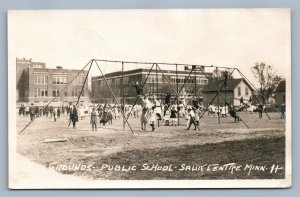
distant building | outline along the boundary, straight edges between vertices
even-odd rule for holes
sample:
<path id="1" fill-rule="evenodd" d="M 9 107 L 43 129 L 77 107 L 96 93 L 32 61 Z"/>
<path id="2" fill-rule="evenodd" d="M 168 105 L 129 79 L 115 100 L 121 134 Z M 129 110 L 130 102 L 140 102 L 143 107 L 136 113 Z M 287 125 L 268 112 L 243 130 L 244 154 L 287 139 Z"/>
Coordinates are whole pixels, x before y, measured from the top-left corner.
<path id="1" fill-rule="evenodd" d="M 284 80 L 280 82 L 276 89 L 275 94 L 275 99 L 276 103 L 278 106 L 279 107 L 283 104 L 285 104 L 286 100 L 286 81 Z"/>
<path id="2" fill-rule="evenodd" d="M 16 62 L 17 102 L 31 103 L 35 103 L 35 105 L 45 105 L 62 91 L 65 86 L 75 77 L 80 70 L 76 70 L 64 69 L 60 66 L 55 69 L 46 68 L 46 64 L 42 62 L 34 62 L 30 59 L 28 60 L 24 58 L 19 60 L 17 57 Z M 87 71 L 83 71 L 64 91 L 59 97 L 54 100 L 52 104 L 57 106 L 62 105 L 67 105 L 71 102 L 77 101 L 79 93 L 80 93 Z M 83 93 L 80 99 L 80 102 L 86 102 L 89 100 L 88 95 L 88 86 L 86 82 L 83 91 Z"/>
<path id="3" fill-rule="evenodd" d="M 176 78 L 176 71 L 172 70 L 167 70 L 157 71 L 157 78 L 156 75 L 156 71 L 154 68 L 148 78 L 143 90 L 145 95 L 154 96 L 158 95 L 158 97 L 164 101 L 165 95 L 168 93 L 170 93 L 175 97 L 177 89 L 177 81 L 178 83 L 178 90 L 181 90 L 180 95 L 185 96 L 191 95 L 200 97 L 202 94 L 202 89 L 208 82 L 208 78 L 199 71 L 192 72 L 188 80 L 188 76 L 190 72 L 189 70 L 179 71 L 178 70 Z M 138 82 L 142 85 L 145 80 L 150 70 L 151 69 L 143 69 L 141 68 L 132 70 L 124 71 L 123 76 L 123 87 L 122 84 L 122 72 L 115 72 L 106 74 L 105 77 L 107 81 L 115 95 L 118 102 L 121 103 L 122 99 L 122 90 L 124 90 L 124 100 L 125 104 L 132 104 L 135 102 L 137 95 L 135 88 L 131 86 L 133 83 Z M 96 77 L 92 77 L 91 82 L 92 98 L 93 102 L 108 103 L 114 103 L 113 97 L 103 77 L 101 75 Z M 208 77 L 212 77 L 212 73 L 205 73 Z M 166 77 L 166 79 L 162 74 L 163 72 Z M 172 88 L 168 83 L 169 81 L 172 86 Z M 182 86 L 186 83 L 184 87 Z"/>
<path id="4" fill-rule="evenodd" d="M 253 94 L 253 90 L 249 84 L 242 78 L 237 78 L 239 79 L 228 79 L 227 86 L 228 87 L 223 86 L 222 90 L 220 92 L 219 96 L 219 100 L 220 106 L 224 106 L 226 102 L 225 99 L 225 95 L 227 101 L 235 106 L 241 105 L 240 104 L 240 100 L 242 96 L 243 98 L 244 103 L 248 103 L 250 96 L 251 98 Z M 219 90 L 220 89 L 224 83 L 224 80 L 216 81 L 215 80 L 211 82 L 215 85 L 215 87 L 210 83 L 205 86 L 202 91 L 204 95 L 204 106 L 207 106 L 217 94 L 218 92 L 215 88 L 216 86 Z M 213 104 L 217 106 L 218 105 L 218 101 L 217 96 L 213 102 Z M 222 93 L 224 97 L 221 96 Z"/>

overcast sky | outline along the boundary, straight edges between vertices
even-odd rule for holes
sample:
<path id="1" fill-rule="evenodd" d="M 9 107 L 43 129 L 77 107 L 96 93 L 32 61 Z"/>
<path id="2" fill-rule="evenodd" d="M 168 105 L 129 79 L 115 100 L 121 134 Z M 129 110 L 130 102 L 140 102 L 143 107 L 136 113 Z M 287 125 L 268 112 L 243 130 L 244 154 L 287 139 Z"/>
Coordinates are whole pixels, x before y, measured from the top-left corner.
<path id="1" fill-rule="evenodd" d="M 92 58 L 118 60 L 181 63 L 237 67 L 251 79 L 250 67 L 257 61 L 273 65 L 280 75 L 289 76 L 291 63 L 290 22 L 290 13 L 288 9 L 221 9 L 189 10 L 68 10 L 52 11 L 48 10 L 40 11 L 14 11 L 9 13 L 9 30 L 8 34 L 9 40 L 9 57 L 11 63 L 15 63 L 15 57 L 31 58 L 35 61 L 45 62 L 50 69 L 60 65 L 66 68 L 80 69 Z M 108 72 L 120 69 L 106 64 L 104 71 Z M 130 69 L 137 65 L 126 65 L 124 69 Z M 98 75 L 95 69 L 91 75 Z"/>

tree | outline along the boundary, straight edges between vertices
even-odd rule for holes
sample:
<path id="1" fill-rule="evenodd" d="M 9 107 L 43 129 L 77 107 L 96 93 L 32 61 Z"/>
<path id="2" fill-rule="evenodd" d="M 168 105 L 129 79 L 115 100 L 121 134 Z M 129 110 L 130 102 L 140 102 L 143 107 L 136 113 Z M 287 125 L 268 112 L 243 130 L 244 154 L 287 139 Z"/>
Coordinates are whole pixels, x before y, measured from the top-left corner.
<path id="1" fill-rule="evenodd" d="M 258 81 L 260 84 L 260 92 L 263 96 L 264 95 L 263 100 L 265 103 L 266 99 L 268 101 L 270 97 L 275 91 L 281 80 L 282 82 L 283 78 L 283 77 L 277 74 L 272 65 L 267 65 L 263 62 L 257 62 L 256 61 L 255 66 L 251 67 L 251 72 L 252 70 L 253 75 Z"/>

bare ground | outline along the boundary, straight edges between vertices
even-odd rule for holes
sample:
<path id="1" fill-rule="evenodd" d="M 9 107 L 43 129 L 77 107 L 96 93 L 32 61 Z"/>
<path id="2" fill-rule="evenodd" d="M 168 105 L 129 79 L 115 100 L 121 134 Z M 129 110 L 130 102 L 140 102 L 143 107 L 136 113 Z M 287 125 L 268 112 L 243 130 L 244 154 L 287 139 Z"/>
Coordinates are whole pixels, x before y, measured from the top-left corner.
<path id="1" fill-rule="evenodd" d="M 134 131 L 134 136 L 127 125 L 124 131 L 122 125 L 122 120 L 113 120 L 113 125 L 101 126 L 97 132 L 91 130 L 88 118 L 79 121 L 76 129 L 69 128 L 67 116 L 62 117 L 56 122 L 45 117 L 36 119 L 23 133 L 17 136 L 17 151 L 28 158 L 47 167 L 51 164 L 68 166 L 73 165 L 79 165 L 92 166 L 92 170 L 56 170 L 62 173 L 72 174 L 91 179 L 209 179 L 272 179 L 285 178 L 284 170 L 280 170 L 276 173 L 270 173 L 270 168 L 274 164 L 284 167 L 285 161 L 285 121 L 279 118 L 279 114 L 273 113 L 269 115 L 273 118 L 269 121 L 265 115 L 263 119 L 258 119 L 258 114 L 241 114 L 249 129 L 241 122 L 235 124 L 232 118 L 221 118 L 221 124 L 219 125 L 216 117 L 205 116 L 200 123 L 200 130 L 186 130 L 184 119 L 180 119 L 181 126 L 160 126 L 153 132 L 140 130 L 139 119 L 130 118 L 129 122 Z M 242 166 L 242 170 L 233 173 L 229 170 L 225 171 L 208 171 L 207 165 L 212 164 L 224 165 L 230 163 Z M 172 165 L 173 172 L 163 172 L 159 170 L 143 170 L 143 164 L 165 166 Z M 179 171 L 183 164 L 193 166 L 206 165 L 204 171 Z M 29 117 L 17 117 L 17 133 L 28 123 Z M 121 172 L 117 169 L 109 170 L 102 165 L 110 165 L 110 167 L 123 166 L 128 169 L 136 165 L 137 169 L 126 172 Z M 254 171 L 243 170 L 247 164 L 253 164 L 259 166 L 265 166 L 265 171 L 261 170 Z M 67 138 L 68 142 L 42 143 L 43 139 Z"/>

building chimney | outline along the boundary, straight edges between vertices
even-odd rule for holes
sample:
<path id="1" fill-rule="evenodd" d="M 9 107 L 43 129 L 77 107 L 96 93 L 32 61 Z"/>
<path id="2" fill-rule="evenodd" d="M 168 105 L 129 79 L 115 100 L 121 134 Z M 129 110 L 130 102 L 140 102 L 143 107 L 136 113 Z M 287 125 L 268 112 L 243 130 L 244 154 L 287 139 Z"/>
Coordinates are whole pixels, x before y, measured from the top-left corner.
<path id="1" fill-rule="evenodd" d="M 63 67 L 61 66 L 56 66 L 57 69 L 63 69 Z"/>

